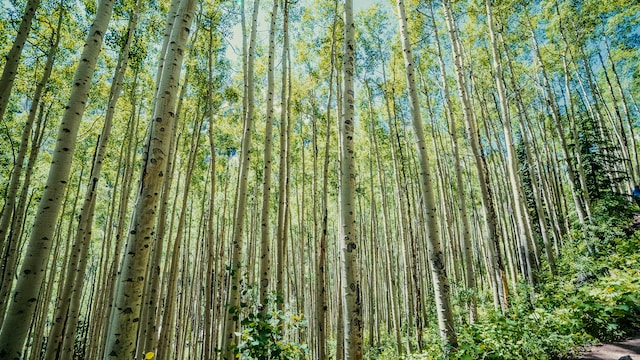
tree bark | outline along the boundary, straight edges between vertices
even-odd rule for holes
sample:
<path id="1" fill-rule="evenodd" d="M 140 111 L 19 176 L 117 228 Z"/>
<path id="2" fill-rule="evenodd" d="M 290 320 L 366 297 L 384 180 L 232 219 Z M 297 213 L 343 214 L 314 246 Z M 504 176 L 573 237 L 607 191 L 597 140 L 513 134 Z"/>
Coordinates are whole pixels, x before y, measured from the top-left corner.
<path id="1" fill-rule="evenodd" d="M 46 186 L 37 211 L 31 235 L 26 248 L 24 261 L 20 271 L 12 302 L 9 306 L 0 334 L 0 357 L 12 358 L 21 358 L 21 349 L 26 339 L 29 326 L 34 315 L 35 307 L 50 254 L 54 225 L 57 218 L 69 175 L 76 143 L 76 137 L 89 94 L 93 74 L 102 43 L 111 15 L 114 2 L 110 0 L 103 0 L 98 7 L 95 18 L 87 37 L 82 55 L 75 72 L 72 90 L 58 132 L 58 138 L 49 170 Z"/>
<path id="2" fill-rule="evenodd" d="M 420 186 L 423 204 L 426 213 L 427 249 L 435 299 L 440 335 L 442 339 L 445 357 L 449 358 L 451 351 L 456 349 L 458 345 L 449 296 L 450 288 L 445 268 L 444 259 L 440 246 L 440 236 L 436 218 L 435 202 L 426 145 L 419 100 L 415 77 L 414 63 L 412 51 L 407 28 L 408 21 L 403 0 L 397 0 L 398 14 L 401 40 L 406 70 L 407 83 L 411 108 L 412 121 L 418 154 Z"/>
<path id="3" fill-rule="evenodd" d="M 31 25 L 36 12 L 40 4 L 40 0 L 29 0 L 26 5 L 16 37 L 9 52 L 6 56 L 6 61 L 0 81 L 0 123 L 3 121 L 17 73 L 17 69 L 20 61 L 21 54 L 31 29 Z M 0 228 L 0 237 L 3 236 L 2 232 L 4 228 Z"/>
<path id="4" fill-rule="evenodd" d="M 160 198 L 166 162 L 170 143 L 174 135 L 172 132 L 181 68 L 194 11 L 197 0 L 182 0 L 177 13 L 178 17 L 174 26 L 167 49 L 167 56 L 158 89 L 158 95 L 153 114 L 151 126 L 144 152 L 138 194 L 138 199 L 134 212 L 120 274 L 117 280 L 114 304 L 111 310 L 107 343 L 104 353 L 104 359 L 134 357 L 137 332 L 139 325 L 142 295 L 149 255 L 153 242 L 157 208 Z"/>
<path id="5" fill-rule="evenodd" d="M 344 89 L 342 94 L 343 112 L 340 125 L 342 129 L 341 135 L 342 141 L 340 175 L 341 222 L 342 227 L 345 281 L 343 285 L 345 301 L 344 323 L 345 331 L 345 359 L 350 360 L 362 359 L 363 353 L 362 346 L 363 338 L 361 281 L 357 255 L 361 252 L 357 244 L 355 191 L 356 181 L 354 139 L 354 105 L 355 101 L 354 84 L 355 60 L 355 26 L 353 20 L 353 0 L 346 0 L 344 14 L 344 33 L 345 37 L 343 63 L 344 79 L 343 83 Z"/>
<path id="6" fill-rule="evenodd" d="M 242 138 L 239 175 L 234 222 L 233 224 L 231 260 L 229 266 L 229 284 L 227 308 L 226 312 L 222 346 L 223 355 L 225 359 L 231 359 L 235 357 L 233 349 L 236 327 L 239 322 L 240 310 L 240 295 L 243 241 L 243 231 L 245 223 L 248 180 L 249 172 L 251 139 L 254 121 L 254 69 L 255 43 L 260 0 L 254 0 L 251 31 L 248 50 L 246 54 L 246 70 L 245 74 L 246 84 L 246 106 L 243 110 L 244 127 Z"/>

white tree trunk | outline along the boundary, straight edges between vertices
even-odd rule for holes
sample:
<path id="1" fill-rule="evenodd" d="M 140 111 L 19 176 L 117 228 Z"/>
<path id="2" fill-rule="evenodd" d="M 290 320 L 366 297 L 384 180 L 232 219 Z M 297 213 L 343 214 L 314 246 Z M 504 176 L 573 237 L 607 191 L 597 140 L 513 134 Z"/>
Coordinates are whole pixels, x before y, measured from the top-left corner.
<path id="1" fill-rule="evenodd" d="M 136 338 L 141 316 L 142 295 L 149 255 L 153 242 L 156 219 L 156 211 L 161 197 L 165 166 L 169 152 L 169 144 L 174 135 L 172 131 L 182 63 L 197 0 L 181 0 L 176 21 L 171 35 L 160 83 L 148 137 L 144 152 L 137 201 L 126 245 L 126 249 L 116 284 L 115 296 L 110 316 L 106 347 L 103 355 L 104 359 L 121 358 L 133 358 L 135 353 Z"/>
<path id="2" fill-rule="evenodd" d="M 67 184 L 76 143 L 76 137 L 89 94 L 93 74 L 102 43 L 111 16 L 114 0 L 103 0 L 97 9 L 96 16 L 88 34 L 82 54 L 75 73 L 71 93 L 58 132 L 58 136 L 44 192 L 42 196 L 35 216 L 33 229 L 26 248 L 24 261 L 20 270 L 16 287 L 0 332 L 0 358 L 19 358 L 33 317 L 41 286 L 47 267 L 56 222 Z"/>
<path id="3" fill-rule="evenodd" d="M 345 359 L 350 360 L 361 360 L 363 355 L 362 347 L 363 337 L 361 281 L 357 255 L 360 251 L 357 244 L 356 223 L 356 205 L 355 201 L 356 181 L 354 142 L 354 106 L 355 100 L 354 83 L 355 61 L 355 26 L 353 20 L 353 0 L 345 0 L 344 25 L 345 37 L 343 63 L 344 79 L 343 83 L 344 89 L 342 93 L 343 109 L 340 125 L 342 129 L 341 133 L 342 145 L 340 155 L 341 163 L 340 174 L 341 223 L 342 227 L 345 281 L 343 285 L 345 301 L 344 325 L 345 343 Z"/>
<path id="4" fill-rule="evenodd" d="M 444 259 L 440 245 L 440 236 L 436 218 L 436 212 L 432 181 L 429 167 L 429 163 L 417 89 L 416 85 L 413 58 L 407 27 L 407 19 L 403 0 L 397 0 L 398 14 L 401 40 L 406 70 L 407 83 L 411 107 L 412 123 L 417 147 L 420 170 L 420 185 L 425 212 L 427 236 L 427 250 L 432 279 L 439 328 L 444 347 L 445 357 L 449 356 L 450 351 L 457 348 L 457 337 L 454 326 L 453 317 L 449 296 L 450 287 L 445 268 Z"/>

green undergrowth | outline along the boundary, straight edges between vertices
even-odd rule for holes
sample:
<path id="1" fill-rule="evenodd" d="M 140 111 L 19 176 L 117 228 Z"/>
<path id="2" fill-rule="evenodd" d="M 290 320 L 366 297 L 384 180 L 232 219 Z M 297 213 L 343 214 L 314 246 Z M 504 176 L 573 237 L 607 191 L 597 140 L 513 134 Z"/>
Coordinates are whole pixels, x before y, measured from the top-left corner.
<path id="1" fill-rule="evenodd" d="M 575 352 L 580 347 L 594 343 L 613 341 L 640 331 L 640 250 L 640 232 L 630 231 L 634 209 L 623 197 L 610 196 L 599 200 L 593 207 L 593 222 L 582 230 L 574 231 L 564 239 L 562 255 L 558 261 L 558 275 L 553 277 L 545 271 L 539 273 L 534 302 L 526 298 L 515 298 L 505 315 L 491 311 L 483 315 L 480 321 L 469 327 L 459 327 L 460 347 L 456 357 L 462 359 L 495 359 L 518 358 L 552 359 L 575 358 Z M 526 294 L 526 290 L 520 289 L 519 294 Z"/>
<path id="2" fill-rule="evenodd" d="M 632 226 L 633 216 L 639 209 L 623 197 L 607 196 L 595 203 L 592 210 L 593 222 L 581 230 L 574 230 L 563 239 L 562 255 L 557 261 L 558 274 L 552 277 L 543 262 L 543 271 L 538 272 L 534 301 L 525 295 L 531 290 L 522 284 L 511 297 L 509 309 L 503 314 L 494 310 L 491 301 L 483 300 L 479 307 L 479 320 L 473 325 L 458 323 L 457 328 L 459 347 L 450 357 L 456 359 L 574 359 L 581 347 L 602 342 L 611 342 L 640 332 L 640 232 L 635 232 Z M 420 353 L 404 357 L 412 359 L 443 359 L 443 354 L 435 325 L 425 336 L 427 344 Z M 462 315 L 462 307 L 456 306 L 458 315 Z M 434 316 L 430 324 L 436 324 Z"/>
<path id="3" fill-rule="evenodd" d="M 270 359 L 291 360 L 304 359 L 308 357 L 308 346 L 293 339 L 285 337 L 284 333 L 299 334 L 306 329 L 307 323 L 302 314 L 287 312 L 278 309 L 283 300 L 275 294 L 271 294 L 264 304 L 258 304 L 255 286 L 243 290 L 243 300 L 238 307 L 233 310 L 241 318 L 242 332 L 235 332 L 235 342 L 233 346 L 233 351 L 237 359 Z"/>

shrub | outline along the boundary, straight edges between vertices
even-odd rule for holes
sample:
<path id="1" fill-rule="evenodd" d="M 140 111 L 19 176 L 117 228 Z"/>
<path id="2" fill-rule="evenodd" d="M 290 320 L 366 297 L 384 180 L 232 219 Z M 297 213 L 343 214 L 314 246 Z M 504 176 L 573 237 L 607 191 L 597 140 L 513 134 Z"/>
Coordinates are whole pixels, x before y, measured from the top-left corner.
<path id="1" fill-rule="evenodd" d="M 241 320 L 242 331 L 235 334 L 238 338 L 234 351 L 237 359 L 304 359 L 307 353 L 306 345 L 285 339 L 283 333 L 284 329 L 294 330 L 306 327 L 306 322 L 301 314 L 285 314 L 275 308 L 268 311 L 261 311 L 263 306 L 268 306 L 269 304 L 259 305 L 253 300 L 248 302 L 242 302 L 238 310 Z M 273 295 L 267 303 L 277 304 Z"/>

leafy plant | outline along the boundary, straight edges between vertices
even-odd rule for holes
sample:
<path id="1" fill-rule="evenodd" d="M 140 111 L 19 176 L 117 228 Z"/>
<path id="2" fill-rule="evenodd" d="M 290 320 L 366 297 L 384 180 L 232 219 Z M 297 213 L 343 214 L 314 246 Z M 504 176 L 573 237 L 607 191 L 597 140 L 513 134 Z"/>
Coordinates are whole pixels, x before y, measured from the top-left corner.
<path id="1" fill-rule="evenodd" d="M 271 296 L 267 304 L 259 304 L 254 300 L 241 303 L 240 308 L 236 310 L 241 318 L 242 331 L 235 334 L 238 338 L 234 350 L 237 359 L 303 359 L 308 351 L 306 345 L 285 339 L 284 330 L 302 329 L 307 326 L 302 314 L 285 314 L 275 308 L 264 310 L 270 303 L 274 305 L 278 302 L 275 296 Z"/>

